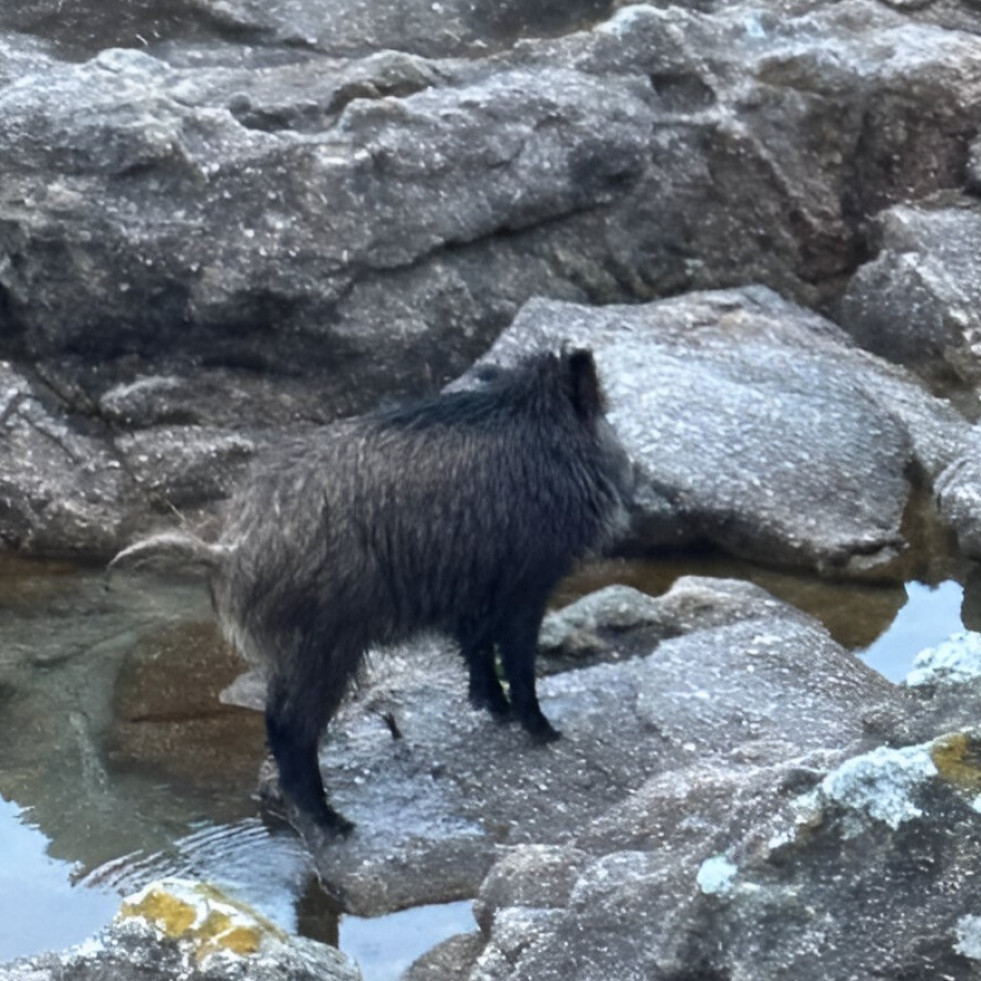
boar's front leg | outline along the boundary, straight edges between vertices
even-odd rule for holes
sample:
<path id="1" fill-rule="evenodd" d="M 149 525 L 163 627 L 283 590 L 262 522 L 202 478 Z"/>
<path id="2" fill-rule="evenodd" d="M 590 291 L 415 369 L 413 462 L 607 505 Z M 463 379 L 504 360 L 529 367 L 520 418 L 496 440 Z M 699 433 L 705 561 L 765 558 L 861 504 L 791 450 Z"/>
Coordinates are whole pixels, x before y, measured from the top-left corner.
<path id="1" fill-rule="evenodd" d="M 545 597 L 531 601 L 525 596 L 519 603 L 510 609 L 501 622 L 499 629 L 499 639 L 505 676 L 509 684 L 511 705 L 515 715 L 527 732 L 539 743 L 547 743 L 558 739 L 561 735 L 550 723 L 540 709 L 536 691 L 535 663 L 538 649 L 538 636 L 546 605 Z"/>

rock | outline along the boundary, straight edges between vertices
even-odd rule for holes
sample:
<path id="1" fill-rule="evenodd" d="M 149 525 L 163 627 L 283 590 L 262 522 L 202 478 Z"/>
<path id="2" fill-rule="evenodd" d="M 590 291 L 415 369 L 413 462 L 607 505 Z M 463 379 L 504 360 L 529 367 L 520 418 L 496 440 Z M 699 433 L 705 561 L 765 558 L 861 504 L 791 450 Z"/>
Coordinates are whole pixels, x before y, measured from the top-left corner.
<path id="1" fill-rule="evenodd" d="M 981 634 L 971 631 L 955 633 L 947 641 L 919 652 L 905 681 L 911 687 L 959 684 L 981 678 Z"/>
<path id="2" fill-rule="evenodd" d="M 136 47 L 166 42 L 249 39 L 273 46 L 283 45 L 316 49 L 334 55 L 351 55 L 379 49 L 395 49 L 437 54 L 484 55 L 523 36 L 565 33 L 609 12 L 611 0 L 577 0 L 573 3 L 468 3 L 446 0 L 437 6 L 428 3 L 404 4 L 396 8 L 354 0 L 340 0 L 327 9 L 314 0 L 272 0 L 260 4 L 254 0 L 177 0 L 163 8 L 149 0 L 114 0 L 103 4 L 75 1 L 66 9 L 55 0 L 26 0 L 15 9 L 0 11 L 0 28 L 37 33 L 49 39 L 68 55 L 93 53 L 108 46 Z"/>
<path id="3" fill-rule="evenodd" d="M 206 504 L 228 497 L 238 480 L 243 477 L 247 463 L 255 453 L 256 443 L 245 437 L 208 427 L 181 426 L 177 427 L 158 427 L 117 438 L 116 446 L 140 494 L 151 504 L 163 510 Z"/>
<path id="4" fill-rule="evenodd" d="M 938 477 L 935 488 L 941 514 L 955 532 L 959 548 L 967 557 L 981 558 L 981 464 L 981 427 L 974 426 L 960 451 Z"/>
<path id="5" fill-rule="evenodd" d="M 188 42 L 221 37 L 223 25 L 226 31 L 234 25 L 222 21 L 216 10 L 210 17 L 198 0 L 172 0 L 163 6 L 152 0 L 112 0 L 103 4 L 86 0 L 25 0 L 15 5 L 5 5 L 0 12 L 0 30 L 39 36 L 66 58 L 80 59 L 111 46 L 144 47 L 149 44 L 178 39 Z"/>
<path id="6" fill-rule="evenodd" d="M 594 657 L 621 658 L 631 653 L 624 643 L 625 635 L 642 635 L 645 647 L 656 639 L 675 635 L 679 630 L 666 619 L 665 603 L 624 585 L 610 585 L 546 616 L 539 635 L 539 651 L 553 664 L 558 658 L 578 664 Z"/>
<path id="7" fill-rule="evenodd" d="M 124 900 L 115 921 L 98 936 L 60 954 L 45 954 L 0 966 L 1 981 L 116 981 L 185 978 L 189 981 L 223 981 L 230 979 L 310 981 L 361 981 L 361 972 L 337 949 L 285 933 L 251 909 L 204 884 L 188 880 L 172 879 L 153 882 L 139 893 Z"/>
<path id="8" fill-rule="evenodd" d="M 372 71 L 364 65 L 326 75 L 317 60 L 266 69 L 263 74 L 208 69 L 172 67 L 143 53 L 116 49 L 81 65 L 52 65 L 8 98 L 10 154 L 23 179 L 9 190 L 19 214 L 7 226 L 16 238 L 1 242 L 11 258 L 1 278 L 12 312 L 36 357 L 77 348 L 82 335 L 94 360 L 127 351 L 164 362 L 175 354 L 284 371 L 322 371 L 371 346 L 374 377 L 437 378 L 479 346 L 470 327 L 435 340 L 417 310 L 392 333 L 392 309 L 377 291 L 377 276 L 406 269 L 403 303 L 419 304 L 412 280 L 423 288 L 430 318 L 434 291 L 445 292 L 451 314 L 461 276 L 439 263 L 425 282 L 411 272 L 426 256 L 507 229 L 511 231 L 601 205 L 615 197 L 617 184 L 641 168 L 650 115 L 639 91 L 609 90 L 590 75 L 558 69 L 548 86 L 522 68 L 434 92 L 434 74 L 415 66 L 416 100 L 385 95 L 385 85 L 370 98 L 355 96 Z M 276 106 L 300 90 L 321 91 L 332 84 L 315 122 L 270 124 Z M 67 235 L 54 279 L 26 257 L 56 221 Z M 39 187 L 31 175 L 50 153 L 58 178 Z M 75 278 L 87 284 L 70 299 L 63 286 Z M 374 73 L 392 72 L 392 56 L 374 62 Z M 81 98 L 86 102 L 84 122 L 70 107 Z M 89 232 L 98 200 L 99 237 Z M 85 258 L 70 243 L 85 243 Z"/>
<path id="9" fill-rule="evenodd" d="M 461 665 L 455 652 L 420 646 L 379 659 L 369 686 L 343 709 L 321 756 L 326 783 L 337 807 L 359 824 L 353 837 L 320 848 L 314 856 L 324 884 L 349 911 L 371 916 L 408 905 L 473 897 L 503 846 L 565 847 L 618 804 L 627 807 L 637 789 L 655 776 L 711 765 L 734 774 L 812 752 L 836 755 L 864 739 L 862 715 L 874 705 L 900 706 L 902 693 L 836 645 L 814 621 L 750 584 L 682 578 L 663 599 L 643 602 L 663 605 L 660 622 L 673 622 L 682 634 L 664 641 L 656 626 L 645 649 L 645 625 L 621 634 L 624 647 L 644 653 L 618 663 L 601 664 L 549 676 L 539 684 L 543 709 L 566 737 L 544 750 L 530 746 L 521 731 L 492 722 L 466 705 Z M 528 896 L 547 878 L 508 873 L 503 880 L 527 883 Z M 496 888 L 488 883 L 480 895 L 488 910 L 495 902 Z M 382 715 L 390 713 L 402 738 L 395 740 Z"/>
<path id="10" fill-rule="evenodd" d="M 6 548 L 36 555 L 73 555 L 80 558 L 109 557 L 140 528 L 148 528 L 164 512 L 170 519 L 179 508 L 195 518 L 228 494 L 256 449 L 256 440 L 225 430 L 198 426 L 156 427 L 114 437 L 102 424 L 63 412 L 58 397 L 29 381 L 7 362 L 0 362 L 0 540 Z"/>
<path id="11" fill-rule="evenodd" d="M 762 288 L 687 295 L 646 305 L 593 308 L 539 299 L 528 304 L 486 357 L 505 364 L 532 350 L 573 342 L 594 348 L 610 401 L 610 419 L 648 484 L 649 496 L 640 500 L 640 527 L 652 542 L 701 539 L 753 560 L 853 574 L 886 566 L 903 548 L 901 525 L 909 491 L 907 468 L 913 460 L 931 477 L 953 459 L 969 427 L 947 404 L 930 396 L 912 377 L 854 347 L 834 325 Z M 643 513 L 650 499 L 658 501 L 654 512 Z"/>
<path id="12" fill-rule="evenodd" d="M 970 522 L 972 486 L 968 425 L 946 404 L 930 396 L 906 373 L 850 345 L 834 325 L 760 288 L 690 295 L 640 306 L 595 308 L 547 301 L 530 302 L 489 355 L 504 362 L 532 349 L 573 341 L 595 347 L 611 400 L 612 421 L 643 471 L 634 544 L 674 544 L 702 540 L 763 563 L 808 567 L 831 573 L 896 575 L 889 567 L 905 547 L 900 527 L 909 492 L 907 465 L 914 461 L 931 480 L 952 465 L 938 484 L 947 511 L 962 505 Z M 226 423 L 243 407 L 242 421 L 267 425 L 246 430 L 195 424 L 193 389 L 176 376 L 152 376 L 116 386 L 101 396 L 101 410 L 114 428 L 123 421 L 140 428 L 123 433 L 91 420 L 84 436 L 75 417 L 43 408 L 27 382 L 10 367 L 8 428 L 16 432 L 6 464 L 12 504 L 5 540 L 21 550 L 77 551 L 106 556 L 137 531 L 178 510 L 193 521 L 228 495 L 258 447 L 285 431 L 309 429 L 297 390 L 278 391 L 270 380 L 231 393 L 215 376 L 206 404 L 223 404 Z M 27 405 L 58 422 L 24 425 Z M 954 482 L 960 467 L 968 481 Z"/>
<path id="13" fill-rule="evenodd" d="M 974 754 L 976 735 L 955 732 L 914 748 L 874 750 L 829 767 L 830 758 L 817 754 L 772 766 L 734 770 L 708 766 L 654 778 L 636 796 L 644 802 L 642 833 L 616 844 L 591 830 L 577 842 L 595 855 L 585 863 L 577 852 L 567 869 L 577 879 L 534 908 L 502 898 L 486 931 L 487 946 L 463 977 L 485 981 L 575 978 L 788 977 L 938 976 L 968 979 L 975 974 L 975 925 L 966 912 L 977 904 L 979 884 L 962 872 L 975 866 L 981 845 L 973 802 L 981 782 Z"/>
<path id="14" fill-rule="evenodd" d="M 145 528 L 165 497 L 205 508 L 225 491 L 225 474 L 204 474 L 204 461 L 272 429 L 323 422 L 388 399 L 435 388 L 465 369 L 532 296 L 602 305 L 748 282 L 760 282 L 799 302 L 831 308 L 864 254 L 867 216 L 962 184 L 966 136 L 981 124 L 976 72 L 981 39 L 863 0 L 820 6 L 785 4 L 777 10 L 740 4 L 695 10 L 631 5 L 610 15 L 607 0 L 560 4 L 411 4 L 397 11 L 347 0 L 328 20 L 314 0 L 257 4 L 247 0 L 188 0 L 161 11 L 147 3 L 59 5 L 33 0 L 1 14 L 0 143 L 6 174 L 0 204 L 0 353 L 46 378 L 55 411 L 114 458 L 119 430 L 193 425 L 231 431 L 196 455 L 192 488 L 162 471 L 134 489 L 125 477 L 100 489 L 119 512 L 75 528 L 64 549 L 103 554 L 120 527 Z M 854 513 L 822 547 L 773 521 L 751 551 L 779 561 L 830 568 L 878 565 L 898 544 L 895 519 L 903 484 L 889 478 L 879 528 Z M 645 535 L 676 544 L 704 535 L 741 551 L 748 528 L 719 508 L 679 519 L 678 487 L 651 481 L 644 488 Z M 48 541 L 31 508 L 14 539 L 29 551 Z M 894 417 L 917 413 L 893 378 Z M 100 38 L 126 45 L 78 61 Z M 799 455 L 768 459 L 774 474 L 798 464 Z M 931 476 L 950 461 L 940 450 L 927 468 Z M 921 458 L 933 441 L 913 434 Z M 862 482 L 869 474 L 859 467 L 844 480 Z M 887 433 L 881 455 L 899 444 Z M 9 30 L 35 31 L 50 44 Z"/>
<path id="15" fill-rule="evenodd" d="M 533 294 L 599 303 L 762 281 L 799 302 L 829 304 L 863 256 L 863 221 L 881 208 L 962 184 L 966 137 L 981 121 L 975 72 L 981 40 L 860 0 L 825 7 L 724 5 L 704 12 L 632 4 L 602 22 L 608 2 L 408 5 L 395 12 L 350 0 L 327 18 L 314 1 L 262 4 L 241 0 L 176 4 L 164 15 L 143 4 L 107 5 L 78 0 L 68 21 L 49 22 L 51 3 L 35 0 L 0 23 L 85 45 L 86 16 L 111 40 L 150 47 L 101 51 L 86 63 L 65 62 L 22 36 L 6 35 L 19 72 L 0 91 L 0 130 L 6 180 L 0 207 L 0 270 L 4 320 L 21 356 L 63 366 L 97 403 L 107 389 L 144 375 L 193 375 L 202 365 L 299 374 L 319 381 L 322 404 L 361 409 L 380 396 L 431 388 L 462 370 Z M 516 43 L 491 57 L 476 56 L 522 34 L 563 33 Z"/>
<path id="16" fill-rule="evenodd" d="M 480 934 L 475 932 L 449 938 L 416 960 L 402 977 L 402 981 L 467 981 L 473 963 L 484 947 L 484 943 Z"/>
<path id="17" fill-rule="evenodd" d="M 923 204 L 894 206 L 876 217 L 877 257 L 855 272 L 841 303 L 841 323 L 861 345 L 883 356 L 925 372 L 937 372 L 940 365 L 969 382 L 981 381 L 981 317 L 977 311 L 981 302 L 981 265 L 976 246 L 981 230 L 981 208 L 972 199 L 943 197 Z"/>
<path id="18" fill-rule="evenodd" d="M 231 431 L 228 438 L 245 437 L 274 428 L 328 423 L 340 407 L 321 404 L 323 391 L 314 389 L 312 380 L 295 377 L 286 378 L 236 372 L 223 367 L 196 370 L 192 378 L 182 375 L 145 375 L 114 386 L 100 396 L 96 411 L 113 426 L 125 430 L 141 430 L 156 426 L 175 425 L 207 425 Z"/>
<path id="19" fill-rule="evenodd" d="M 474 917 L 484 933 L 489 932 L 497 909 L 505 905 L 535 908 L 542 908 L 566 905 L 582 867 L 591 860 L 589 853 L 565 846 L 551 845 L 526 845 L 513 847 L 495 865 L 483 882 L 474 905 Z"/>
<path id="20" fill-rule="evenodd" d="M 127 499 L 132 484 L 120 461 L 101 440 L 78 430 L 77 421 L 46 405 L 34 386 L 8 363 L 0 361 L 0 542 L 6 547 L 36 554 L 87 554 L 110 551 L 120 539 L 124 520 L 124 508 L 119 505 Z"/>

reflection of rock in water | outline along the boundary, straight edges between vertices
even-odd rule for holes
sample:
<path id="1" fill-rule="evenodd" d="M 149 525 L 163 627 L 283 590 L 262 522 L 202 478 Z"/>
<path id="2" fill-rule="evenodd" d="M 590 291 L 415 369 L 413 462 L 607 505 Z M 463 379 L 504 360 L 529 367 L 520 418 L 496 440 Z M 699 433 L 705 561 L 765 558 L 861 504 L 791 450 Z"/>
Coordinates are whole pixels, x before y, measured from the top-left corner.
<path id="1" fill-rule="evenodd" d="M 981 631 L 981 566 L 974 565 L 964 582 L 964 590 L 961 616 L 965 628 L 974 631 Z"/>
<path id="2" fill-rule="evenodd" d="M 222 788 L 246 798 L 253 788 L 263 746 L 262 715 L 220 702 L 219 692 L 241 672 L 242 663 L 232 649 L 222 641 L 212 621 L 173 624 L 147 635 L 131 650 L 117 680 L 113 703 L 113 725 L 110 738 L 111 754 L 115 765 L 127 767 L 149 767 L 181 783 Z"/>
<path id="3" fill-rule="evenodd" d="M 105 863 L 84 876 L 80 885 L 108 888 L 123 894 L 138 891 L 154 880 L 173 877 L 191 878 L 216 884 L 243 898 L 283 928 L 315 939 L 337 943 L 337 910 L 331 908 L 312 871 L 309 856 L 293 834 L 272 834 L 259 820 L 250 818 L 226 825 L 208 823 L 162 850 L 150 853 L 140 850 Z"/>
<path id="4" fill-rule="evenodd" d="M 68 716 L 70 726 L 75 735 L 83 783 L 88 795 L 99 794 L 104 795 L 108 792 L 110 780 L 101 759 L 99 750 L 94 740 L 89 721 L 82 711 L 71 711 Z"/>

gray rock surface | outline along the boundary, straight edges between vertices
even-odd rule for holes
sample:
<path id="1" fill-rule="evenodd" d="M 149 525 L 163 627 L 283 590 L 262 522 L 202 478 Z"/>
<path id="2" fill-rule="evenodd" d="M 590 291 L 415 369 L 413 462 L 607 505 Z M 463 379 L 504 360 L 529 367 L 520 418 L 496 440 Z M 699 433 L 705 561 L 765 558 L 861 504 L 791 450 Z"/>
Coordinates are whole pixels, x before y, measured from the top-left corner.
<path id="1" fill-rule="evenodd" d="M 225 497 L 256 448 L 253 440 L 229 430 L 201 426 L 157 427 L 108 439 L 106 428 L 96 422 L 81 426 L 42 380 L 34 384 L 7 362 L 0 362 L 0 542 L 8 548 L 36 555 L 72 555 L 83 558 L 105 555 L 115 550 L 140 521 L 165 513 L 171 521 L 178 507 L 196 513 L 195 509 Z"/>
<path id="2" fill-rule="evenodd" d="M 360 822 L 354 835 L 314 856 L 321 875 L 351 911 L 374 914 L 412 904 L 475 896 L 475 931 L 438 945 L 406 975 L 415 979 L 690 978 L 692 973 L 739 978 L 866 976 L 882 965 L 898 977 L 936 969 L 958 979 L 976 972 L 975 868 L 981 854 L 977 823 L 979 736 L 972 728 L 978 681 L 946 678 L 908 688 L 894 686 L 835 644 L 815 621 L 751 584 L 689 577 L 655 600 L 616 585 L 551 615 L 545 626 L 543 707 L 566 736 L 545 750 L 466 705 L 464 669 L 454 652 L 430 643 L 376 657 L 367 681 L 340 715 L 321 760 L 338 805 Z M 113 685 L 91 680 L 84 656 L 51 668 L 68 671 L 47 713 L 60 727 L 61 795 L 87 795 L 97 813 L 108 813 L 113 792 L 99 766 L 100 732 L 66 754 L 69 706 L 79 715 L 76 689 L 89 683 L 104 702 L 110 690 L 138 717 L 168 715 L 161 682 L 206 639 L 173 628 L 166 644 L 159 637 Z M 88 946 L 80 970 L 77 950 L 0 967 L 3 980 L 122 977 L 157 945 L 153 963 L 172 973 L 187 960 L 179 944 L 144 936 L 139 947 Z M 0 651 L 0 688 L 25 682 L 15 656 L 45 649 L 38 634 L 53 627 L 44 620 L 29 624 Z M 77 637 L 78 649 L 108 663 L 128 648 L 115 634 L 101 648 L 90 645 L 105 629 L 92 624 L 92 638 Z M 208 961 L 202 977 L 235 977 L 231 965 Z M 43 779 L 38 757 L 23 760 L 24 781 Z M 106 724 L 107 711 L 87 706 L 90 730 Z M 245 763 L 252 768 L 262 740 L 259 732 Z M 39 806 L 36 816 L 48 826 L 58 816 Z M 111 823 L 100 834 L 117 839 L 126 830 Z M 388 715 L 402 738 L 393 740 Z"/>
<path id="3" fill-rule="evenodd" d="M 651 603 L 658 604 L 659 625 L 622 630 L 617 646 L 642 653 L 618 663 L 604 663 L 551 675 L 539 684 L 543 709 L 565 737 L 547 748 L 532 747 L 518 729 L 495 723 L 466 705 L 462 668 L 454 652 L 434 647 L 396 653 L 379 659 L 372 685 L 346 707 L 322 753 L 325 781 L 338 807 L 359 825 L 353 837 L 329 845 L 314 856 L 323 881 L 350 911 L 373 915 L 411 904 L 473 897 L 500 850 L 522 845 L 565 847 L 619 808 L 630 809 L 636 791 L 657 775 L 711 766 L 736 774 L 814 752 L 835 759 L 864 740 L 862 715 L 876 706 L 901 711 L 902 693 L 833 642 L 817 623 L 754 586 L 729 580 L 682 579 L 659 601 L 635 594 L 640 624 L 651 619 Z M 381 714 L 390 713 L 403 738 L 394 740 Z M 623 838 L 626 821 L 618 817 L 609 834 Z M 622 612 L 632 591 L 623 589 L 615 599 Z"/>
<path id="4" fill-rule="evenodd" d="M 797 302 L 830 309 L 867 253 L 866 222 L 878 211 L 963 185 L 970 138 L 981 121 L 980 41 L 972 8 L 948 4 L 705 4 L 701 10 L 583 0 L 574 4 L 403 3 L 397 9 L 359 1 L 180 0 L 172 3 L 31 0 L 0 10 L 0 144 L 5 178 L 0 200 L 0 352 L 20 375 L 44 378 L 50 413 L 93 444 L 85 459 L 101 472 L 121 430 L 189 425 L 230 429 L 214 446 L 215 459 L 265 427 L 319 423 L 388 398 L 437 387 L 466 368 L 533 295 L 585 303 L 631 302 L 686 291 L 761 282 Z M 121 527 L 145 526 L 173 485 L 162 473 L 100 487 L 100 504 L 115 509 L 66 541 L 65 548 L 103 554 Z M 2 534 L 8 545 L 41 551 L 56 534 L 40 516 L 37 525 Z M 176 506 L 222 494 L 225 479 L 202 471 L 200 488 L 175 488 Z M 26 497 L 43 498 L 41 478 L 27 466 L 15 478 Z M 856 546 L 878 553 L 888 542 L 846 536 L 828 551 Z M 72 511 L 92 511 L 84 490 L 65 488 Z M 893 295 L 881 276 L 868 288 Z M 159 454 L 173 442 L 162 432 Z"/>
<path id="5" fill-rule="evenodd" d="M 940 474 L 936 482 L 935 489 L 940 511 L 956 535 L 958 546 L 964 554 L 974 559 L 981 558 L 981 428 L 976 423 L 955 456 Z"/>
<path id="6" fill-rule="evenodd" d="M 898 205 L 876 216 L 877 258 L 860 268 L 850 283 L 841 304 L 841 323 L 865 348 L 928 373 L 942 365 L 969 382 L 981 381 L 981 316 L 979 312 L 981 268 L 977 245 L 981 232 L 981 209 L 972 198 L 945 198 L 917 205 Z"/>
<path id="7" fill-rule="evenodd" d="M 8 362 L 0 362 L 0 543 L 25 552 L 69 552 L 79 548 L 87 552 L 104 551 L 119 539 L 124 512 L 121 506 L 127 499 L 132 485 L 119 460 L 102 441 L 78 431 L 62 412 L 43 403 L 35 387 Z"/>
<path id="8" fill-rule="evenodd" d="M 905 546 L 902 530 L 911 462 L 931 481 L 960 460 L 970 460 L 969 426 L 949 405 L 926 392 L 912 375 L 857 348 L 831 323 L 765 289 L 755 288 L 694 294 L 644 305 L 595 307 L 544 300 L 530 302 L 487 355 L 504 363 L 530 350 L 571 342 L 594 347 L 610 398 L 612 422 L 643 472 L 633 544 L 652 545 L 707 541 L 743 558 L 834 573 L 890 575 Z M 51 395 L 49 409 L 24 377 L 8 366 L 6 426 L 12 437 L 0 451 L 9 504 L 0 517 L 0 537 L 10 545 L 31 551 L 108 552 L 138 528 L 192 518 L 227 496 L 256 450 L 279 432 L 310 427 L 297 389 L 278 391 L 270 379 L 222 393 L 228 373 L 210 379 L 207 397 L 197 404 L 186 382 L 174 376 L 150 376 L 112 387 L 99 400 L 106 422 L 94 420 L 83 434 Z M 201 425 L 209 405 L 220 406 L 224 425 Z M 27 422 L 27 407 L 49 420 L 43 425 Z M 243 426 L 229 424 L 241 407 Z M 140 427 L 130 432 L 119 427 L 135 420 Z M 945 501 L 956 499 L 946 482 Z"/>
<path id="9" fill-rule="evenodd" d="M 973 385 L 978 379 L 976 194 L 981 186 L 981 21 L 974 3 L 776 0 L 667 7 L 593 0 L 376 4 L 357 0 L 26 0 L 0 8 L 0 544 L 19 553 L 105 556 L 139 529 L 208 515 L 266 440 L 447 383 L 497 339 L 492 358 L 567 339 L 595 346 L 617 426 L 646 476 L 635 544 L 709 542 L 741 557 L 843 575 L 894 576 L 913 470 L 932 485 L 965 553 L 981 557 L 977 435 L 949 407 L 812 311 L 835 315 L 861 345 L 920 371 L 931 361 Z M 981 955 L 978 865 L 976 681 L 937 681 L 896 689 L 857 663 L 810 620 L 748 585 L 686 579 L 657 601 L 614 590 L 587 599 L 545 625 L 543 702 L 566 738 L 546 750 L 468 710 L 456 656 L 437 645 L 380 659 L 374 682 L 348 705 L 323 760 L 339 805 L 360 822 L 356 837 L 315 856 L 323 877 L 351 909 L 372 913 L 408 904 L 477 895 L 475 932 L 442 944 L 411 969 L 412 979 L 727 979 L 976 976 Z M 35 788 L 54 759 L 58 784 L 34 795 L 43 825 L 73 820 L 69 798 L 120 816 L 99 747 L 140 738 L 110 718 L 111 692 L 145 708 L 149 696 L 122 667 L 131 642 L 107 600 L 70 644 L 46 642 L 57 624 L 25 620 L 0 656 L 0 690 L 22 692 L 46 658 L 66 675 L 51 703 L 39 690 L 11 724 L 50 717 L 51 738 L 10 753 L 17 786 Z M 3 978 L 124 977 L 134 969 L 209 976 L 174 945 L 125 936 L 95 959 L 76 953 L 0 969 Z M 252 747 L 211 762 L 238 786 Z M 94 835 L 107 856 L 131 831 L 122 818 Z M 175 659 L 212 641 L 177 629 L 169 647 Z M 176 766 L 170 741 L 135 756 Z"/>
<path id="10" fill-rule="evenodd" d="M 1 981 L 169 981 L 174 978 L 202 981 L 361 981 L 362 972 L 335 948 L 298 937 L 290 937 L 248 907 L 203 884 L 186 880 L 166 880 L 154 883 L 124 901 L 115 920 L 97 936 L 66 952 L 41 955 L 0 966 Z"/>
<path id="11" fill-rule="evenodd" d="M 645 305 L 592 307 L 542 300 L 530 302 L 488 353 L 489 361 L 507 364 L 530 350 L 570 343 L 592 346 L 607 386 L 611 421 L 647 480 L 641 495 L 640 533 L 658 542 L 696 537 L 755 560 L 854 573 L 888 564 L 902 547 L 901 523 L 909 491 L 908 470 L 914 460 L 932 479 L 952 459 L 969 426 L 945 403 L 929 395 L 912 376 L 852 345 L 838 327 L 760 287 L 695 294 Z"/>
<path id="12" fill-rule="evenodd" d="M 685 766 L 664 768 L 559 844 L 519 844 L 504 850 L 484 880 L 473 908 L 480 931 L 445 942 L 419 960 L 408 977 L 428 979 L 441 967 L 443 981 L 497 981 L 624 978 L 677 980 L 695 977 L 745 979 L 869 977 L 976 977 L 981 954 L 978 918 L 972 913 L 981 898 L 973 870 L 981 854 L 977 809 L 981 806 L 980 733 L 969 720 L 978 689 L 977 672 L 959 670 L 976 652 L 976 635 L 967 635 L 926 654 L 911 680 L 910 698 L 886 698 L 864 715 L 868 745 L 845 750 L 807 749 L 803 744 L 734 745 L 727 758 L 699 756 Z M 596 620 L 596 609 L 620 610 L 626 597 L 615 590 L 560 615 L 568 621 Z M 677 590 L 675 609 L 695 600 L 692 582 Z M 691 637 L 662 643 L 657 652 Z"/>
<path id="13" fill-rule="evenodd" d="M 436 6 L 429 3 L 382 5 L 360 0 L 333 0 L 328 4 L 312 0 L 171 0 L 165 6 L 150 0 L 112 0 L 98 5 L 88 0 L 26 0 L 0 12 L 0 28 L 37 33 L 51 40 L 65 54 L 76 57 L 112 46 L 138 47 L 150 44 L 239 40 L 276 47 L 280 45 L 312 49 L 323 54 L 354 56 L 379 49 L 409 50 L 419 53 L 485 55 L 524 36 L 565 33 L 609 13 L 611 0 L 582 0 L 560 3 L 549 0 L 531 5 L 508 0 L 498 3 L 445 0 Z"/>
<path id="14" fill-rule="evenodd" d="M 576 881 L 527 906 L 521 884 L 540 875 L 554 877 L 561 858 L 527 849 L 500 860 L 520 869 L 511 895 L 495 893 L 484 951 L 455 977 L 475 979 L 679 979 L 685 977 L 794 978 L 946 976 L 963 980 L 977 975 L 975 908 L 979 897 L 974 876 L 962 874 L 976 862 L 981 845 L 973 802 L 977 789 L 977 764 L 958 769 L 975 752 L 977 734 L 955 733 L 916 747 L 875 750 L 832 767 L 820 754 L 740 771 L 709 765 L 652 779 L 630 802 L 636 833 L 615 843 L 591 827 L 566 851 L 565 870 Z M 593 859 L 583 862 L 581 848 L 594 849 Z M 500 883 L 495 868 L 486 882 Z"/>
<path id="15" fill-rule="evenodd" d="M 957 70 L 975 54 L 973 37 L 914 23 L 871 4 L 856 3 L 778 20 L 764 8 L 740 7 L 706 15 L 633 6 L 590 31 L 527 45 L 487 62 L 427 62 L 404 52 L 337 61 L 307 50 L 285 59 L 275 46 L 243 49 L 235 66 L 226 48 L 184 51 L 105 51 L 84 65 L 51 62 L 0 92 L 9 174 L 3 239 L 9 312 L 35 352 L 76 353 L 84 333 L 88 357 L 136 350 L 160 359 L 173 350 L 240 363 L 334 365 L 347 354 L 362 373 L 379 375 L 377 332 L 394 345 L 385 371 L 389 384 L 458 368 L 531 291 L 609 299 L 758 279 L 807 300 L 844 273 L 859 231 L 851 215 L 958 182 L 961 146 L 949 133 L 972 123 L 972 78 Z M 315 4 L 220 7 L 239 23 L 286 12 L 302 37 L 305 17 L 324 18 Z M 380 310 L 379 289 L 402 297 Z M 874 162 L 894 157 L 887 172 Z"/>

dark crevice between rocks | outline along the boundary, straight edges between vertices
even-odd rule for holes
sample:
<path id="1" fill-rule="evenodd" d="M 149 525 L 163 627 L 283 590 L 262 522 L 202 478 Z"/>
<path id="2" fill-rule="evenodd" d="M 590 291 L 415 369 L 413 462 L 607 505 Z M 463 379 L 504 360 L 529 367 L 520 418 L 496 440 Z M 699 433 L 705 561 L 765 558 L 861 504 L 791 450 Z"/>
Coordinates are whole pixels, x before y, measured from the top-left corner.
<path id="1" fill-rule="evenodd" d="M 229 16 L 225 17 L 196 3 L 185 0 L 108 0 L 98 4 L 44 0 L 28 4 L 6 3 L 0 11 L 0 30 L 12 30 L 35 36 L 51 43 L 60 55 L 70 61 L 84 61 L 110 47 L 149 49 L 168 42 L 228 41 L 243 44 L 255 44 L 269 39 L 269 32 Z"/>
<path id="2" fill-rule="evenodd" d="M 332 128 L 350 103 L 360 99 L 375 100 L 386 98 L 406 98 L 432 87 L 429 79 L 398 78 L 388 82 L 380 78 L 365 78 L 346 81 L 324 102 L 312 101 L 298 105 L 278 106 L 256 104 L 247 94 L 238 94 L 228 104 L 229 111 L 243 127 L 267 133 L 285 132 L 320 133 Z"/>
<path id="3" fill-rule="evenodd" d="M 975 564 L 961 554 L 957 543 L 956 532 L 944 519 L 940 513 L 936 494 L 928 476 L 920 465 L 914 462 L 908 466 L 907 477 L 910 482 L 910 490 L 901 525 L 901 534 L 909 545 L 898 560 L 897 572 L 904 581 L 916 580 L 935 585 L 949 577 L 965 584 Z"/>
<path id="4" fill-rule="evenodd" d="M 695 72 L 667 72 L 651 74 L 650 81 L 663 111 L 674 112 L 685 115 L 712 108 L 717 102 L 717 95 L 713 88 Z"/>
<path id="5" fill-rule="evenodd" d="M 537 37 L 556 37 L 575 32 L 607 19 L 612 14 L 615 4 L 610 0 L 570 0 L 503 0 L 499 2 L 488 2 L 474 3 L 470 10 L 470 23 L 477 35 L 491 39 L 500 45 L 509 45 L 519 40 Z"/>

